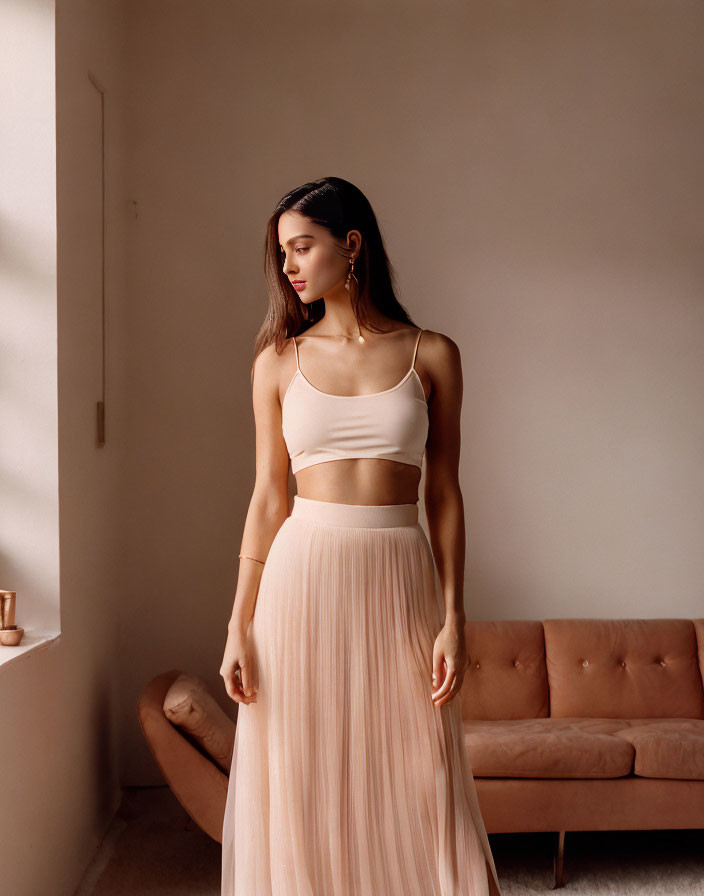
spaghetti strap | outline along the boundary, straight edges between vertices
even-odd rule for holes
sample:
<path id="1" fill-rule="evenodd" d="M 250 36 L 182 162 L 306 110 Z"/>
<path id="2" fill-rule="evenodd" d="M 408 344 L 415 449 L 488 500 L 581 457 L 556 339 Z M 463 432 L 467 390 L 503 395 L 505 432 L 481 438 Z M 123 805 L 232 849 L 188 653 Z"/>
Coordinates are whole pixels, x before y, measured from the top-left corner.
<path id="1" fill-rule="evenodd" d="M 412 371 L 415 367 L 415 364 L 417 352 L 418 347 L 423 330 L 419 329 L 418 335 L 416 340 L 411 369 Z"/>
<path id="2" fill-rule="evenodd" d="M 296 364 L 297 370 L 300 370 L 298 348 L 295 335 L 294 337 L 293 335 L 293 341 L 296 359 Z"/>

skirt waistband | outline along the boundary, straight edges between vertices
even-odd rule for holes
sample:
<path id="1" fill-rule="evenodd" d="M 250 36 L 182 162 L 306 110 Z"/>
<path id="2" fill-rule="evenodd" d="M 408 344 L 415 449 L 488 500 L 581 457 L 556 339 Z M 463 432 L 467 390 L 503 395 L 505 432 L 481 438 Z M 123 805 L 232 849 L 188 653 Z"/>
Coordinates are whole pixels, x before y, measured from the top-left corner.
<path id="1" fill-rule="evenodd" d="M 291 518 L 308 519 L 325 524 L 358 527 L 369 527 L 374 528 L 404 526 L 412 526 L 418 524 L 418 505 L 414 503 L 402 504 L 370 505 L 349 504 L 316 500 L 295 495 L 291 514 Z"/>

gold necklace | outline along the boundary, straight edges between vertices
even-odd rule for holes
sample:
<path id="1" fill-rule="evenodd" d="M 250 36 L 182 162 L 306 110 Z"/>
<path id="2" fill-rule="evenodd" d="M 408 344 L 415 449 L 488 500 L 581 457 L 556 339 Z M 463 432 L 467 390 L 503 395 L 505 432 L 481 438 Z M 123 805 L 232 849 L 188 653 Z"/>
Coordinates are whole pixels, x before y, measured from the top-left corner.
<path id="1" fill-rule="evenodd" d="M 352 339 L 353 338 L 352 334 L 338 334 L 338 338 Z M 359 334 L 357 338 L 360 343 L 366 342 L 365 338 L 361 333 L 361 328 Z"/>

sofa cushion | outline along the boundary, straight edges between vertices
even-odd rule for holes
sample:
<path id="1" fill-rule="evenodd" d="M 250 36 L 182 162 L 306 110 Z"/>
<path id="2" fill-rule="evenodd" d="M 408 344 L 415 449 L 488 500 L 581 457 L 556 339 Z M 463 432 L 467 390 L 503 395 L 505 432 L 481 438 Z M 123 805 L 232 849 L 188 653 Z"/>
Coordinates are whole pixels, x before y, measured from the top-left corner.
<path id="1" fill-rule="evenodd" d="M 229 773 L 233 755 L 235 724 L 227 715 L 210 693 L 204 680 L 193 674 L 183 673 L 174 680 L 164 697 L 163 710 L 166 717 L 194 739 L 217 764 L 220 768 Z"/>
<path id="2" fill-rule="evenodd" d="M 468 620 L 465 625 L 466 640 L 469 662 L 460 691 L 461 712 L 464 719 L 502 720 L 546 717 L 549 712 L 549 701 L 542 622 L 538 621 L 472 621 Z"/>
<path id="3" fill-rule="evenodd" d="M 628 724 L 623 720 L 572 718 L 538 718 L 534 719 L 500 721 L 464 720 L 464 733 L 473 775 L 484 777 L 537 778 L 613 778 L 628 775 L 633 769 L 634 748 L 626 739 L 612 736 Z"/>
<path id="4" fill-rule="evenodd" d="M 699 669 L 697 641 L 693 621 L 686 619 L 550 619 L 543 622 L 550 693 L 551 717 L 634 718 L 704 718 L 704 690 Z"/>
<path id="5" fill-rule="evenodd" d="M 644 719 L 628 720 L 628 727 L 616 732 L 616 736 L 633 744 L 635 751 L 634 773 L 642 777 L 704 780 L 704 720 L 682 719 Z"/>

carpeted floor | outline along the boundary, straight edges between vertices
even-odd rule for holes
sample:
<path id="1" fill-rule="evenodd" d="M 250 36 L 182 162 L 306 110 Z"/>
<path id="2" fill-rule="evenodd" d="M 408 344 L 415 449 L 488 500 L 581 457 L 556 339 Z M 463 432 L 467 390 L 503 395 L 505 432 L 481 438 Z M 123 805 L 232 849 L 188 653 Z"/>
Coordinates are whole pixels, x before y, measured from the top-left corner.
<path id="1" fill-rule="evenodd" d="M 211 896 L 219 896 L 221 847 L 192 822 L 169 789 L 165 787 L 125 790 L 120 809 L 75 896 Z M 630 832 L 567 832 L 565 839 L 565 887 L 558 891 L 570 896 L 704 896 L 704 829 Z M 551 891 L 553 881 L 552 856 L 554 834 L 490 834 L 490 841 L 505 896 L 531 896 Z"/>

